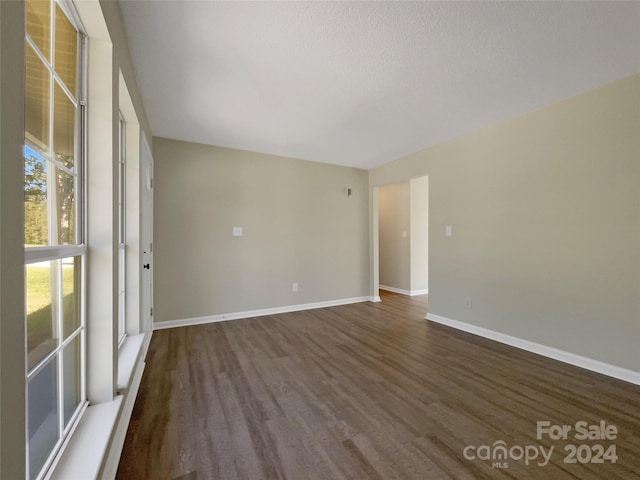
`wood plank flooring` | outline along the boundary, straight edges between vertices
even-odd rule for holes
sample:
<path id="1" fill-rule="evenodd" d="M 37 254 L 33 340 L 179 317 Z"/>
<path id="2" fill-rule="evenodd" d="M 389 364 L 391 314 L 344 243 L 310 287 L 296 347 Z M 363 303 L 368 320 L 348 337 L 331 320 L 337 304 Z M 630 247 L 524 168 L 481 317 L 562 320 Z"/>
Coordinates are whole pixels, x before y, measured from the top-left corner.
<path id="1" fill-rule="evenodd" d="M 393 479 L 611 479 L 628 480 L 640 478 L 640 388 L 424 320 L 428 299 L 381 292 L 383 302 L 358 304 L 159 331 L 154 333 L 117 476 L 118 480 L 286 479 L 290 480 Z M 618 429 L 616 440 L 575 440 L 575 422 L 598 424 L 602 420 Z M 579 460 L 598 458 L 598 443 L 605 450 L 615 444 L 617 463 L 564 463 L 567 444 L 581 445 Z M 573 426 L 566 440 L 536 439 L 536 421 Z M 501 440 L 509 451 L 500 466 L 484 456 L 486 449 L 468 449 L 464 447 L 498 446 Z M 541 467 L 542 453 L 528 464 L 519 453 L 543 447 L 546 453 L 553 446 L 550 462 Z"/>

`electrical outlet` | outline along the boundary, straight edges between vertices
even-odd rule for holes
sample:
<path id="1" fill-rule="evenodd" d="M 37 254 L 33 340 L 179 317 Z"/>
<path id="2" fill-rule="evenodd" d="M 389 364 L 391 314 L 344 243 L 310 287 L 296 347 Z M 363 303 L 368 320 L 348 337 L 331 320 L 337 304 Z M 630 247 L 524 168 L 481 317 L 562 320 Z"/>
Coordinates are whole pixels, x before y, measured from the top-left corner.
<path id="1" fill-rule="evenodd" d="M 294 292 L 298 292 L 299 287 L 297 282 L 293 282 L 295 283 L 292 283 L 292 291 Z"/>
<path id="2" fill-rule="evenodd" d="M 466 297 L 465 300 L 465 308 L 470 310 L 471 308 L 472 310 L 472 298 L 470 297 Z"/>

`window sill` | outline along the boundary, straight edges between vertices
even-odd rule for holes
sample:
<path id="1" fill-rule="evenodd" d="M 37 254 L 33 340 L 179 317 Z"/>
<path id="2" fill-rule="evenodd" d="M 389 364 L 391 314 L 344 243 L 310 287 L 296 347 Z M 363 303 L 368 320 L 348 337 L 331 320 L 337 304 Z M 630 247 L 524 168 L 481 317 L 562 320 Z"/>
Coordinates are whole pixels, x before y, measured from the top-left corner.
<path id="1" fill-rule="evenodd" d="M 118 362 L 118 395 L 111 401 L 87 407 L 79 423 L 68 442 L 60 454 L 59 459 L 46 479 L 51 480 L 86 480 L 102 478 L 107 479 L 114 478 L 131 414 L 144 368 L 144 361 L 152 333 L 127 336 L 120 348 Z"/>
<path id="2" fill-rule="evenodd" d="M 117 390 L 118 394 L 125 394 L 129 387 L 139 358 L 144 358 L 149 344 L 150 335 L 139 334 L 137 335 L 127 335 L 123 340 L 118 353 L 118 367 Z"/>
<path id="3" fill-rule="evenodd" d="M 110 440 L 117 421 L 122 404 L 123 396 L 118 396 L 112 401 L 88 407 L 85 412 L 53 471 L 47 480 L 78 480 L 97 479 L 100 472 L 102 460 L 106 455 Z"/>

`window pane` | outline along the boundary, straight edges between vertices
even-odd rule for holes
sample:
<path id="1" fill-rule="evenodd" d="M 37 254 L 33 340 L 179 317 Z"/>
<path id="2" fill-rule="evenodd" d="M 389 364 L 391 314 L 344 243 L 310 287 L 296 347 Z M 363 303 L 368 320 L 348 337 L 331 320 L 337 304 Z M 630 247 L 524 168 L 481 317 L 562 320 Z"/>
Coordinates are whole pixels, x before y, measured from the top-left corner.
<path id="1" fill-rule="evenodd" d="M 25 146 L 24 154 L 25 158 L 25 177 L 24 181 L 25 199 L 25 246 L 40 246 L 48 244 L 48 219 L 47 180 L 48 164 L 43 156 L 28 146 Z"/>
<path id="2" fill-rule="evenodd" d="M 28 43 L 26 46 L 26 75 L 25 98 L 25 136 L 28 141 L 44 152 L 49 152 L 50 133 L 49 131 L 50 85 L 50 75 L 49 71 Z"/>
<path id="3" fill-rule="evenodd" d="M 55 357 L 33 378 L 28 382 L 28 433 L 29 479 L 35 479 L 42 468 L 53 449 L 59 437 L 58 432 L 57 357 Z"/>
<path id="4" fill-rule="evenodd" d="M 56 319 L 56 310 L 57 302 L 55 296 L 57 280 L 59 273 L 59 260 L 36 263 L 26 266 L 27 329 L 28 370 L 30 369 L 58 346 Z"/>
<path id="5" fill-rule="evenodd" d="M 79 334 L 63 349 L 63 399 L 64 421 L 65 429 L 80 403 L 81 398 L 80 381 L 80 376 L 81 372 L 80 365 L 80 357 L 81 349 L 80 340 L 81 336 Z"/>
<path id="6" fill-rule="evenodd" d="M 62 260 L 63 304 L 63 337 L 65 340 L 80 327 L 80 307 L 81 257 L 67 258 Z"/>
<path id="7" fill-rule="evenodd" d="M 56 235 L 59 245 L 75 244 L 75 185 L 76 177 L 56 167 L 56 206 L 55 217 L 57 233 Z"/>
<path id="8" fill-rule="evenodd" d="M 51 4 L 49 0 L 26 0 L 26 31 L 48 60 L 50 57 L 50 18 Z"/>
<path id="9" fill-rule="evenodd" d="M 76 119 L 76 109 L 74 105 L 58 84 L 56 82 L 54 90 L 54 158 L 64 165 L 68 168 L 73 169 L 74 165 L 75 149 Z"/>
<path id="10" fill-rule="evenodd" d="M 76 86 L 77 82 L 77 73 L 76 69 L 77 63 L 77 47 L 78 35 L 76 30 L 68 19 L 58 5 L 56 5 L 55 40 L 55 70 L 73 95 L 77 96 Z"/>

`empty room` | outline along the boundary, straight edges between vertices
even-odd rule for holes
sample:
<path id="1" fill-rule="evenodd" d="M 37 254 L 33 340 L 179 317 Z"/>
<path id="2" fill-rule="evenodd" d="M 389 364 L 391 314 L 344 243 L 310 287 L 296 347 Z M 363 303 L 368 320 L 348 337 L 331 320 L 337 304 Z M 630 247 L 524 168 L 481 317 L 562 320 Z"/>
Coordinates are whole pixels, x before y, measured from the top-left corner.
<path id="1" fill-rule="evenodd" d="M 426 1 L 0 0 L 0 478 L 10 480 L 181 480 L 638 479 L 640 473 L 640 2 Z"/>

